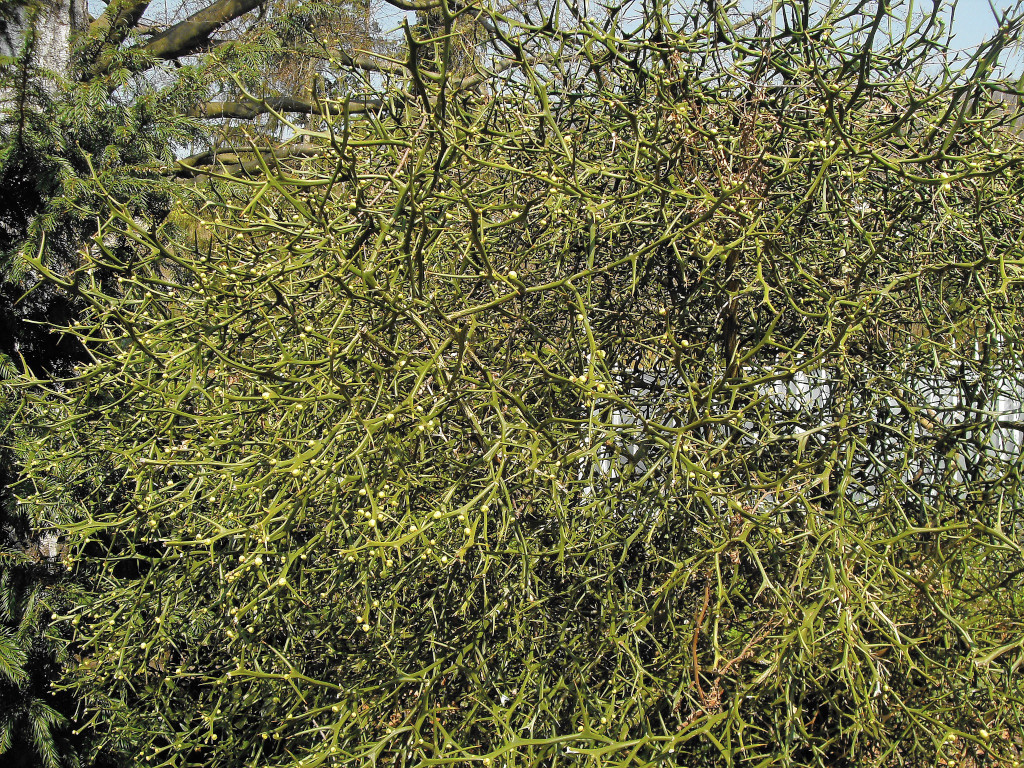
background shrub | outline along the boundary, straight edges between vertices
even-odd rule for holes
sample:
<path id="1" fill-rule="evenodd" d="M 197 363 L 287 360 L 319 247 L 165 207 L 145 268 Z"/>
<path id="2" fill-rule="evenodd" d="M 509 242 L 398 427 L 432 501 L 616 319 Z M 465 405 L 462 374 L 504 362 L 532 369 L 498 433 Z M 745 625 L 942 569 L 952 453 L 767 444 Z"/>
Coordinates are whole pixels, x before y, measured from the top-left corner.
<path id="1" fill-rule="evenodd" d="M 77 503 L 62 521 L 82 602 L 61 617 L 74 660 L 64 683 L 87 703 L 106 746 L 154 765 L 649 765 L 907 765 L 1018 760 L 1021 706 L 1020 422 L 999 404 L 1020 395 L 1020 143 L 988 77 L 1000 51 L 1019 31 L 1013 18 L 963 66 L 935 69 L 932 17 L 893 37 L 883 5 L 861 4 L 822 11 L 791 3 L 746 21 L 718 6 L 677 17 L 648 5 L 627 16 L 525 25 L 486 8 L 444 6 L 437 39 L 472 15 L 507 57 L 476 62 L 477 76 L 445 71 L 445 56 L 409 56 L 406 78 L 380 78 L 377 112 L 349 116 L 342 104 L 280 152 L 254 151 L 228 175 L 211 174 L 187 193 L 192 234 L 173 239 L 139 226 L 117 198 L 74 274 L 50 278 L 89 301 L 90 315 L 72 329 L 93 357 L 58 393 L 36 402 L 49 431 L 46 456 L 70 481 L 27 470 L 22 502 L 44 506 L 71 492 Z"/>

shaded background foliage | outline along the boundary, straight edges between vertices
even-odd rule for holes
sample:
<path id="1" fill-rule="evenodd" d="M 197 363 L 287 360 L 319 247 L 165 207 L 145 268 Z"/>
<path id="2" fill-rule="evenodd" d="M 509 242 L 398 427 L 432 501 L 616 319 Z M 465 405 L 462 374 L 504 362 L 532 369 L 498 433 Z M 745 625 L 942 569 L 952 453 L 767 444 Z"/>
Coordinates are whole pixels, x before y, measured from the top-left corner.
<path id="1" fill-rule="evenodd" d="M 474 6 L 436 5 L 398 67 L 362 80 L 359 115 L 327 100 L 314 121 L 289 124 L 295 139 L 200 175 L 165 230 L 144 225 L 100 176 L 91 190 L 106 203 L 96 237 L 69 273 L 33 265 L 89 308 L 66 332 L 78 337 L 91 358 L 48 397 L 31 400 L 40 447 L 19 491 L 25 509 L 60 520 L 76 587 L 53 630 L 69 643 L 65 688 L 82 700 L 98 750 L 157 765 L 483 764 L 488 765 L 925 765 L 942 761 L 1011 764 L 1020 759 L 1021 553 L 1019 422 L 996 406 L 1020 390 L 1020 144 L 995 93 L 1014 89 L 989 77 L 1001 51 L 1020 36 L 1021 17 L 1008 15 L 996 36 L 960 66 L 942 66 L 934 14 L 888 34 L 889 5 L 835 3 L 824 10 L 784 3 L 753 17 L 705 4 L 678 15 L 652 3 L 593 19 L 582 9 L 547 9 L 549 24 Z M 489 34 L 487 53 L 448 69 L 458 24 Z"/>
<path id="2" fill-rule="evenodd" d="M 50 684 L 61 675 L 61 662 L 66 660 L 62 645 L 45 636 L 50 612 L 44 597 L 45 590 L 57 581 L 33 534 L 37 521 L 29 518 L 10 494 L 5 494 L 2 515 L 2 543 L 0 547 L 0 690 L 0 754 L 5 754 L 11 766 L 75 764 L 76 750 L 68 743 L 65 713 L 70 711 L 71 697 L 63 693 L 56 701 Z M 0 356 L 0 414 L 8 438 L 23 437 L 23 431 L 17 428 L 21 399 L 9 383 L 19 371 L 10 358 Z M 18 457 L 6 446 L 0 459 L 0 481 L 6 489 L 17 480 Z"/>
<path id="3" fill-rule="evenodd" d="M 31 377 L 68 377 L 84 359 L 85 349 L 74 337 L 54 330 L 75 322 L 84 306 L 75 286 L 60 286 L 43 279 L 33 260 L 64 276 L 78 268 L 80 247 L 93 235 L 106 203 L 80 179 L 101 178 L 105 193 L 129 203 L 137 223 L 172 230 L 169 189 L 177 183 L 172 163 L 185 149 L 219 145 L 242 134 L 237 125 L 213 125 L 200 105 L 222 93 L 225 69 L 258 85 L 264 95 L 295 85 L 287 68 L 304 57 L 313 38 L 326 61 L 324 29 L 330 27 L 336 45 L 375 47 L 369 8 L 355 4 L 279 4 L 269 9 L 250 3 L 209 6 L 215 22 L 198 29 L 188 17 L 203 8 L 179 4 L 178 13 L 162 19 L 156 5 L 134 2 L 111 2 L 95 19 L 87 16 L 84 3 L 16 1 L 0 4 L 0 295 L 0 351 L 5 379 L 19 367 Z M 7 608 L 1 617 L 12 664 L 1 694 L 6 719 L 0 741 L 2 759 L 33 765 L 75 764 L 84 735 L 68 732 L 77 704 L 68 694 L 56 694 L 49 688 L 63 661 L 59 649 L 43 637 L 50 613 L 67 599 L 64 566 L 41 554 L 40 537 L 53 533 L 55 516 L 20 506 L 10 489 L 22 463 L 34 461 L 36 436 L 23 428 L 27 419 L 19 394 L 5 404 L 5 448 L 2 460 L 0 599 Z M 272 139 L 277 130 L 272 123 L 254 124 L 249 134 Z M 61 466 L 47 466 L 53 484 L 67 482 Z M 153 46 L 170 32 L 177 45 Z M 101 281 L 114 278 L 100 270 L 96 277 Z"/>

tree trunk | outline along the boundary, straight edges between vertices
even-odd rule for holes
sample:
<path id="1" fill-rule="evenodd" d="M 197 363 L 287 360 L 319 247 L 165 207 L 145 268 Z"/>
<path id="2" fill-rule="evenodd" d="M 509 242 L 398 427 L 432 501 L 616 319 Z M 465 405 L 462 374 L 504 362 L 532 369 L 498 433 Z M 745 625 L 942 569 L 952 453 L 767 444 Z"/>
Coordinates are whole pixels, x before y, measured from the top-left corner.
<path id="1" fill-rule="evenodd" d="M 84 28 L 88 20 L 85 0 L 34 0 L 27 3 L 12 13 L 10 17 L 0 20 L 0 55 L 21 58 L 29 45 L 27 61 L 31 76 L 40 77 L 43 85 L 51 92 L 54 85 L 52 76 L 65 76 L 69 74 L 71 59 L 71 40 L 74 32 Z M 12 89 L 6 82 L 1 102 L 6 108 Z"/>

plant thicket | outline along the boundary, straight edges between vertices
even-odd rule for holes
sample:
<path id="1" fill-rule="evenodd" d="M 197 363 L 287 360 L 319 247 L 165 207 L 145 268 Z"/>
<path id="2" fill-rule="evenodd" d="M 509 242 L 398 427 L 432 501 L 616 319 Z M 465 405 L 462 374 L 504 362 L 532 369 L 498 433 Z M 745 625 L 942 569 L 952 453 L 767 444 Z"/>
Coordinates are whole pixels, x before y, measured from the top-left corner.
<path id="1" fill-rule="evenodd" d="M 77 752 L 70 740 L 70 726 L 65 713 L 72 711 L 70 698 L 67 693 L 56 694 L 49 684 L 61 674 L 61 662 L 66 660 L 66 644 L 46 630 L 50 622 L 51 602 L 57 595 L 54 586 L 59 583 L 58 570 L 51 560 L 50 538 L 41 541 L 33 534 L 39 530 L 52 531 L 56 520 L 33 519 L 33 513 L 53 514 L 54 508 L 20 506 L 11 492 L 3 494 L 0 510 L 0 753 L 12 767 L 43 766 L 50 768 L 77 764 Z M 16 482 L 20 463 L 33 461 L 30 436 L 19 425 L 27 421 L 23 412 L 24 399 L 14 384 L 18 377 L 18 366 L 8 357 L 0 355 L 0 417 L 7 443 L 0 453 L 0 482 L 5 490 Z"/>
<path id="2" fill-rule="evenodd" d="M 914 766 L 943 764 L 1014 765 L 1021 759 L 1024 570 L 1019 419 L 999 404 L 1021 390 L 1021 146 L 995 65 L 1020 35 L 1022 16 L 1007 13 L 993 38 L 960 60 L 948 57 L 938 9 L 838 1 L 772 3 L 754 15 L 713 2 L 678 10 L 653 2 L 626 4 L 594 18 L 577 5 L 538 8 L 514 19 L 485 4 L 437 2 L 429 40 L 409 31 L 409 50 L 363 84 L 358 111 L 332 100 L 282 148 L 231 157 L 231 170 L 201 174 L 181 203 L 191 220 L 187 238 L 141 226 L 118 192 L 95 185 L 109 209 L 75 271 L 48 277 L 90 307 L 73 332 L 90 360 L 34 405 L 43 441 L 19 488 L 27 509 L 57 508 L 78 595 L 51 630 L 69 643 L 63 686 L 83 700 L 101 752 L 159 766 L 461 765 Z M 486 54 L 450 56 L 460 23 L 484 39 Z"/>

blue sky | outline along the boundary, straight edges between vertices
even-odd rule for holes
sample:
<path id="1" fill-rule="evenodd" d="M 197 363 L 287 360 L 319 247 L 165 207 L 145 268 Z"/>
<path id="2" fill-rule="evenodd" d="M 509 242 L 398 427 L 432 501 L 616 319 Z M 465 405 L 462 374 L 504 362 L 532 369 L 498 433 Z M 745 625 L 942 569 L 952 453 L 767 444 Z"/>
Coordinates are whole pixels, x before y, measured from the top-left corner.
<path id="1" fill-rule="evenodd" d="M 996 26 L 995 18 L 989 0 L 951 0 L 947 3 L 950 8 L 955 7 L 953 14 L 953 29 L 955 36 L 954 46 L 960 50 L 973 48 L 995 30 Z M 382 25 L 385 29 L 394 28 L 400 25 L 403 16 L 414 16 L 400 11 L 380 2 L 380 17 Z M 1024 55 L 1018 53 L 1006 61 L 1008 71 L 1015 72 L 1024 71 Z M 150 7 L 158 13 L 178 7 L 179 0 L 155 0 Z M 95 16 L 103 11 L 102 0 L 88 0 L 90 10 Z M 993 0 L 992 4 L 997 10 L 1001 10 L 1013 4 L 1013 0 Z M 913 0 L 915 8 L 923 10 L 931 6 L 930 0 Z M 760 3 L 765 0 L 740 0 L 746 2 Z M 699 0 L 679 0 L 683 4 Z M 590 0 L 598 5 L 601 0 Z"/>
<path id="2" fill-rule="evenodd" d="M 972 49 L 994 32 L 997 26 L 992 6 L 999 12 L 1013 5 L 1012 0 L 993 0 L 991 7 L 989 0 L 947 0 L 947 14 L 951 14 L 953 19 L 954 45 L 959 50 Z M 413 17 L 413 13 L 405 13 L 381 3 L 381 24 L 386 29 L 392 29 L 399 26 L 404 16 Z M 1024 57 L 1019 54 L 1006 61 L 1008 71 L 1024 71 Z M 931 6 L 930 0 L 914 0 L 915 10 L 930 10 Z M 699 0 L 679 0 L 682 5 Z M 766 0 L 753 0 L 753 3 L 760 3 Z M 591 0 L 597 5 L 599 1 Z"/>
<path id="3" fill-rule="evenodd" d="M 993 5 L 997 11 L 1002 11 L 1010 5 L 1004 0 L 994 0 L 991 5 L 988 0 L 959 0 L 955 4 L 953 19 L 954 46 L 958 49 L 972 49 L 995 31 L 997 24 L 992 9 Z M 1019 51 L 1005 59 L 1005 68 L 1007 73 L 1024 71 L 1024 58 Z"/>
<path id="4" fill-rule="evenodd" d="M 960 0 L 956 4 L 953 30 L 956 37 L 957 47 L 975 46 L 979 43 L 988 35 L 995 31 L 996 25 L 995 18 L 989 4 L 988 0 Z M 993 2 L 997 10 L 1002 10 L 1007 3 Z"/>

